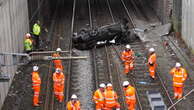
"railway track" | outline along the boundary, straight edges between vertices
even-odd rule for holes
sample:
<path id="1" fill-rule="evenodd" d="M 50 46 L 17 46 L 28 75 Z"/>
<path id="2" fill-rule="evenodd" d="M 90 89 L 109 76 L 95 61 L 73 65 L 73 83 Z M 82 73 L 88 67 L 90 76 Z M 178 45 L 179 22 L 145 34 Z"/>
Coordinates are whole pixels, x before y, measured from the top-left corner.
<path id="1" fill-rule="evenodd" d="M 142 52 L 144 57 L 140 58 L 137 58 L 139 59 L 135 61 L 139 64 L 142 64 L 143 62 L 143 65 L 137 65 L 136 69 L 134 71 L 135 75 L 136 74 L 140 76 L 132 77 L 128 77 L 137 90 L 137 97 L 138 105 L 138 109 L 143 110 L 144 107 L 144 110 L 147 106 L 147 109 L 145 110 L 150 109 L 150 108 L 148 100 L 146 102 L 145 100 L 147 99 L 141 98 L 141 99 L 139 98 L 143 96 L 141 95 L 144 94 L 143 98 L 144 97 L 148 97 L 146 95 L 146 91 L 149 91 L 153 89 L 154 88 L 161 92 L 163 96 L 167 96 L 168 97 L 164 98 L 164 102 L 168 102 L 167 105 L 170 106 L 170 104 L 173 104 L 173 102 L 169 94 L 167 89 L 164 84 L 163 80 L 161 79 L 160 74 L 157 75 L 159 79 L 158 81 L 153 83 L 154 84 L 149 83 L 152 85 L 150 89 L 150 85 L 146 87 L 148 88 L 146 89 L 138 89 L 141 88 L 145 88 L 139 83 L 138 85 L 138 82 L 151 82 L 149 81 L 144 81 L 146 77 L 150 77 L 149 76 L 149 74 L 147 74 L 148 76 L 145 76 L 145 72 L 146 73 L 148 73 L 147 70 L 145 63 L 145 55 L 146 57 L 145 50 L 144 46 L 145 47 L 142 42 L 140 42 L 135 45 L 131 45 L 134 46 L 134 50 L 138 52 Z M 122 0 L 121 0 L 122 4 L 124 7 L 128 17 L 131 21 L 132 27 L 135 27 L 135 23 L 133 21 L 133 17 L 130 15 L 128 10 L 126 6 L 124 1 Z M 118 53 L 117 51 L 117 54 L 120 54 L 120 52 Z M 120 49 L 117 50 L 121 50 L 121 47 Z M 174 109 L 176 110 L 175 106 Z M 114 18 L 113 16 L 112 18 Z M 114 19 L 113 21 L 115 21 Z M 143 72 L 144 74 L 142 74 Z"/>
<path id="2" fill-rule="evenodd" d="M 168 45 L 166 45 L 166 52 L 170 57 L 170 61 L 175 64 L 177 62 L 181 62 L 186 69 L 188 73 L 188 77 L 184 85 L 185 85 L 184 88 L 184 94 L 186 94 L 190 92 L 194 87 L 194 85 L 193 87 L 194 82 L 192 78 L 192 74 L 189 73 L 193 73 L 193 70 L 192 65 L 193 65 L 190 61 L 190 60 L 186 54 L 184 53 L 183 52 L 179 47 L 171 37 L 172 36 L 164 36 L 162 39 L 163 42 L 167 42 Z M 191 109 L 188 107 L 194 107 L 193 101 L 194 102 L 193 98 L 194 93 L 192 91 L 191 94 L 188 96 L 187 96 L 186 100 L 183 100 L 181 104 L 181 101 L 180 104 L 177 104 L 176 107 L 182 109 Z M 185 108 L 184 107 L 186 106 L 180 106 L 183 105 L 186 104 L 189 106 Z M 172 98 L 173 94 L 173 92 L 171 95 Z M 175 100 L 174 102 L 176 102 Z"/>
<path id="3" fill-rule="evenodd" d="M 60 46 L 63 51 L 65 49 L 64 40 L 67 35 L 65 33 L 65 28 L 66 28 L 70 25 L 65 25 L 67 21 L 68 23 L 69 18 L 67 18 L 65 19 L 63 14 L 64 10 L 63 12 L 64 6 L 63 8 L 64 2 L 59 2 L 55 11 L 55 13 L 53 17 L 53 32 L 49 34 L 52 39 L 51 49 L 54 50 Z M 44 102 L 42 107 L 40 108 L 43 110 L 64 110 L 65 108 L 64 103 L 59 103 L 55 98 L 53 90 L 53 83 L 52 76 L 55 70 L 54 71 L 54 66 L 52 62 L 52 61 L 50 62 L 49 71 L 47 76 L 46 85 L 46 90 L 44 91 L 46 94 Z M 68 12 L 68 7 L 65 12 L 68 14 L 70 11 Z M 63 73 L 65 74 L 65 69 Z M 64 62 L 63 60 L 63 64 L 64 66 Z M 66 86 L 64 89 L 66 90 Z M 69 32 L 67 31 L 66 31 L 67 33 Z M 70 49 L 69 51 L 71 52 Z M 70 37 L 69 39 L 71 39 Z M 68 36 L 69 38 L 69 35 Z M 71 46 L 71 43 L 70 44 Z M 66 80 L 65 81 L 66 83 Z"/>
<path id="4" fill-rule="evenodd" d="M 119 100 L 118 100 L 121 105 L 121 109 L 124 110 L 127 108 L 126 105 L 123 92 L 122 84 L 119 71 L 118 72 L 118 68 L 116 68 L 116 66 L 113 61 L 114 59 L 112 55 L 109 47 L 105 46 L 104 48 L 95 48 L 92 50 L 93 60 L 93 66 L 95 74 L 95 80 L 96 84 L 95 85 L 97 90 L 99 84 L 103 82 L 106 83 L 112 83 L 113 85 L 114 90 L 116 91 L 119 96 Z M 95 20 L 95 23 L 92 23 L 96 26 L 99 26 L 105 24 L 107 24 L 107 22 L 115 22 L 111 8 L 108 0 L 104 0 L 106 1 L 99 1 L 94 5 L 97 5 L 98 6 L 96 10 L 95 11 L 97 12 L 94 12 L 96 16 L 93 17 L 93 20 Z M 98 14 L 102 14 L 102 13 L 99 12 L 104 12 L 103 14 L 107 14 L 106 15 L 106 19 L 108 20 L 99 20 L 105 18 L 97 16 Z"/>
<path id="5" fill-rule="evenodd" d="M 154 81 L 150 80 L 147 67 L 145 64 L 146 49 L 144 43 L 140 42 L 130 44 L 135 52 L 140 52 L 142 55 L 136 58 L 135 67 L 133 74 L 129 74 L 128 76 L 122 75 L 120 68 L 121 63 L 114 61 L 116 59 L 120 59 L 120 50 L 124 50 L 123 46 L 111 46 L 103 48 L 94 48 L 91 53 L 92 55 L 94 76 L 95 78 L 95 87 L 98 88 L 98 85 L 103 82 L 106 83 L 111 82 L 120 97 L 119 96 L 119 101 L 122 106 L 121 110 L 126 109 L 124 94 L 122 88 L 122 82 L 125 80 L 129 80 L 137 90 L 137 95 L 136 93 L 138 103 L 137 106 L 138 110 L 149 110 L 150 108 L 149 103 L 147 99 L 146 91 L 149 91 L 155 89 L 161 93 L 167 106 L 171 106 L 174 102 L 171 98 L 171 94 L 169 94 L 169 90 L 159 73 L 157 74 L 158 80 Z M 102 1 L 94 1 L 86 0 L 83 2 L 87 2 L 88 16 L 83 18 L 86 19 L 83 23 L 78 23 L 78 21 L 83 21 L 81 16 L 84 16 L 84 14 L 78 15 L 76 17 L 76 4 L 80 4 L 78 0 L 73 0 L 73 10 L 70 36 L 72 35 L 74 31 L 78 31 L 83 24 L 89 23 L 91 28 L 101 25 L 113 22 L 114 23 L 116 17 L 112 11 L 111 2 L 113 1 L 108 0 Z M 77 93 L 80 89 L 75 89 L 77 85 L 78 81 L 76 79 L 78 76 L 74 70 L 77 63 L 76 61 L 69 60 L 67 63 L 67 68 L 65 92 L 65 102 L 67 102 L 69 98 L 72 93 Z M 125 11 L 123 15 L 127 16 L 130 21 L 131 19 L 131 27 L 135 27 L 137 25 L 133 21 L 134 18 L 131 16 L 126 4 L 123 0 L 120 0 L 123 7 Z M 68 50 L 70 51 L 70 55 L 72 55 L 72 42 L 70 37 L 69 44 Z M 98 16 L 103 14 L 107 14 L 111 16 L 107 17 L 109 16 L 104 17 L 108 19 L 105 20 L 99 20 L 102 18 Z M 47 105 L 49 107 L 44 106 L 49 110 L 54 110 L 56 105 Z M 102 6 L 94 7 L 99 9 L 95 11 L 92 6 L 94 2 Z M 47 98 L 49 99 L 48 103 L 52 103 L 54 99 L 52 92 L 48 97 L 52 96 L 52 98 Z M 58 109 L 64 109 L 64 104 Z M 106 9 L 102 9 L 102 7 L 105 8 L 104 6 L 107 6 Z M 101 3 L 98 2 L 103 2 L 103 6 Z M 173 109 L 176 110 L 175 106 Z M 116 15 L 117 17 L 121 15 Z M 93 12 L 98 11 L 100 12 Z"/>

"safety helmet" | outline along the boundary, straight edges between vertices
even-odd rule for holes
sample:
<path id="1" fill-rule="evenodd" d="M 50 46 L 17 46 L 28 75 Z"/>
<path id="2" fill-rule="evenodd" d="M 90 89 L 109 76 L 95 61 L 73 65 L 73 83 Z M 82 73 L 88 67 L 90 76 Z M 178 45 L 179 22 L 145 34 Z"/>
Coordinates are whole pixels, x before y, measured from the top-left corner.
<path id="1" fill-rule="evenodd" d="M 33 66 L 33 71 L 38 71 L 39 67 L 37 66 Z"/>
<path id="2" fill-rule="evenodd" d="M 61 69 L 60 68 L 56 68 L 56 71 L 54 72 L 59 73 L 61 72 Z"/>
<path id="3" fill-rule="evenodd" d="M 127 49 L 131 49 L 131 47 L 129 44 L 127 45 L 126 46 Z"/>
<path id="4" fill-rule="evenodd" d="M 181 65 L 178 61 L 175 66 L 176 67 L 178 68 L 182 66 Z"/>
<path id="5" fill-rule="evenodd" d="M 29 34 L 28 32 L 25 36 L 27 37 L 25 38 L 30 38 L 31 36 L 30 32 Z"/>
<path id="6" fill-rule="evenodd" d="M 124 81 L 123 84 L 123 86 L 128 86 L 129 85 L 129 81 Z"/>
<path id="7" fill-rule="evenodd" d="M 106 87 L 104 83 L 102 83 L 98 86 L 101 88 L 105 88 Z"/>
<path id="8" fill-rule="evenodd" d="M 77 99 L 77 95 L 73 94 L 71 97 L 71 99 Z"/>
<path id="9" fill-rule="evenodd" d="M 109 83 L 108 82 L 107 87 L 112 87 L 112 85 L 113 84 Z"/>
<path id="10" fill-rule="evenodd" d="M 57 52 L 61 52 L 62 51 L 61 48 L 57 48 L 56 50 Z"/>
<path id="11" fill-rule="evenodd" d="M 149 51 L 150 52 L 155 52 L 155 49 L 154 48 L 150 48 Z"/>

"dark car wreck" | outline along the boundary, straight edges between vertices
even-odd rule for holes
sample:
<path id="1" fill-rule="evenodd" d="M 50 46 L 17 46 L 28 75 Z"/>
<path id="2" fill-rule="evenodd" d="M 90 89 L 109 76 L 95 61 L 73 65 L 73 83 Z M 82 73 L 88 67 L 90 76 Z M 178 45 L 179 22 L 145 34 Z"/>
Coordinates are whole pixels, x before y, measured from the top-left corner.
<path id="1" fill-rule="evenodd" d="M 91 49 L 96 46 L 96 47 L 100 47 L 104 45 L 117 44 L 124 44 L 128 43 L 133 42 L 139 38 L 131 28 L 130 30 L 128 26 L 128 22 L 127 20 L 123 20 L 122 22 L 112 24 L 103 26 L 98 28 L 93 29 L 89 29 L 83 28 L 79 31 L 81 32 L 75 33 L 74 32 L 72 40 L 73 44 L 73 48 L 74 47 L 81 50 Z"/>

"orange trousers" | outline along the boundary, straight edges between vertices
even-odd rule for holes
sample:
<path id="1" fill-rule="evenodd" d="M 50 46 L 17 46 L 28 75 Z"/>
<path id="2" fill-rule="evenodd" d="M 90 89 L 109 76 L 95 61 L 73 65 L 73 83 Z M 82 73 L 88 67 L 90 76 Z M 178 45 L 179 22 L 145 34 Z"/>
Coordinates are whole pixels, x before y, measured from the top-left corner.
<path id="1" fill-rule="evenodd" d="M 173 87 L 174 91 L 174 97 L 175 99 L 179 99 L 182 98 L 183 94 L 183 87 L 174 87 L 176 86 Z"/>
<path id="2" fill-rule="evenodd" d="M 127 102 L 128 108 L 128 110 L 135 110 L 136 102 L 136 100 L 131 100 Z"/>
<path id="3" fill-rule="evenodd" d="M 59 102 L 62 102 L 64 98 L 64 85 L 60 85 L 54 84 L 54 93 L 56 97 Z"/>
<path id="4" fill-rule="evenodd" d="M 33 105 L 37 105 L 39 102 L 39 98 L 40 90 L 40 86 L 35 86 L 33 87 L 34 91 L 33 101 Z"/>
<path id="5" fill-rule="evenodd" d="M 111 104 L 111 106 L 105 104 L 104 110 L 111 110 L 115 108 L 120 108 L 120 104 L 117 102 L 113 104 Z"/>
<path id="6" fill-rule="evenodd" d="M 128 61 L 124 62 L 124 73 L 127 74 L 134 69 L 134 65 L 133 62 L 126 62 Z"/>
<path id="7" fill-rule="evenodd" d="M 151 77 L 154 79 L 155 79 L 155 74 L 156 66 L 149 66 L 149 70 L 150 76 Z"/>
<path id="8" fill-rule="evenodd" d="M 101 104 L 96 103 L 96 110 L 104 110 L 104 106 L 105 105 Z"/>

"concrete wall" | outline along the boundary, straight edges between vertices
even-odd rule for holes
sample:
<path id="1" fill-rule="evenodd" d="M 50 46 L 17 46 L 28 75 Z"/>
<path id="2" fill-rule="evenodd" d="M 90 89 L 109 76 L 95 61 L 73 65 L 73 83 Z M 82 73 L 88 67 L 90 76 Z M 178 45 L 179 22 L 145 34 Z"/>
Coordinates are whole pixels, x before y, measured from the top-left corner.
<path id="1" fill-rule="evenodd" d="M 25 33 L 28 32 L 29 28 L 29 26 L 28 21 L 29 23 L 28 17 L 28 13 L 27 0 L 0 0 L 0 52 L 22 52 L 23 50 L 23 41 Z M 8 74 L 11 78 L 12 79 L 8 82 L 0 82 L 0 109 L 2 105 L 4 100 L 7 95 L 8 90 L 11 83 L 14 75 L 17 68 L 16 66 L 11 66 L 9 67 L 1 67 L 3 71 L 3 73 Z M 12 59 L 8 57 L 4 59 L 0 59 L 0 60 L 4 60 L 7 63 L 12 63 Z"/>
<path id="2" fill-rule="evenodd" d="M 182 0 L 182 37 L 183 39 L 187 44 L 190 49 L 191 47 L 194 53 L 194 18 L 193 20 L 194 16 L 194 0 Z"/>
<path id="3" fill-rule="evenodd" d="M 181 31 L 181 27 L 182 23 L 181 24 L 182 16 L 182 0 L 174 0 L 173 5 L 172 17 L 173 29 L 176 33 L 177 36 L 180 36 Z"/>
<path id="4" fill-rule="evenodd" d="M 173 6 L 172 3 L 173 5 L 173 0 L 147 0 L 147 4 L 151 7 L 152 7 L 158 17 L 163 24 L 170 22 L 171 11 Z M 141 0 L 144 1 L 145 3 L 145 0 Z"/>

